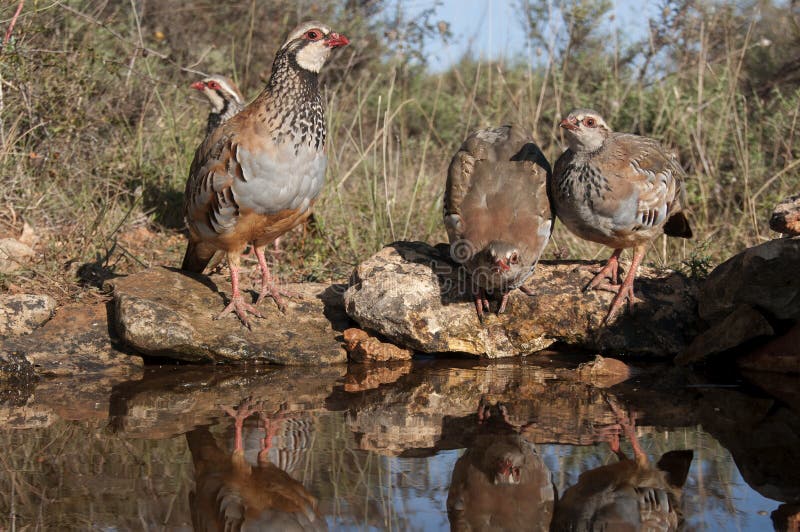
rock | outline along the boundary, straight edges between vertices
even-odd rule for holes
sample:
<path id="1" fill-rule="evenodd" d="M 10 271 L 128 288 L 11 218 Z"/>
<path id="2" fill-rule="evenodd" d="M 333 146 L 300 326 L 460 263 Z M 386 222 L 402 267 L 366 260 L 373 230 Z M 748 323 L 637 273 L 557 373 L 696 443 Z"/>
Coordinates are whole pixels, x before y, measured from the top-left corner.
<path id="1" fill-rule="evenodd" d="M 741 368 L 751 370 L 799 374 L 800 370 L 800 321 L 787 332 L 749 353 L 738 358 L 737 365 Z"/>
<path id="2" fill-rule="evenodd" d="M 0 273 L 9 273 L 18 269 L 23 265 L 27 263 L 30 257 L 34 256 L 35 252 L 31 247 L 13 238 L 4 238 L 0 240 Z"/>
<path id="3" fill-rule="evenodd" d="M 630 367 L 622 361 L 612 358 L 607 358 L 597 355 L 593 361 L 584 363 L 578 366 L 576 373 L 581 381 L 589 383 L 599 388 L 606 388 L 625 381 L 631 376 L 632 372 Z"/>
<path id="4" fill-rule="evenodd" d="M 633 315 L 625 313 L 606 328 L 600 325 L 614 294 L 601 291 L 581 292 L 592 277 L 584 262 L 562 261 L 541 261 L 526 285 L 536 293 L 531 298 L 516 290 L 511 293 L 506 314 L 501 316 L 489 315 L 482 325 L 478 320 L 470 294 L 469 279 L 464 271 L 447 258 L 448 248 L 444 244 L 434 248 L 421 242 L 395 242 L 357 266 L 344 297 L 347 312 L 362 328 L 376 332 L 395 344 L 428 353 L 453 352 L 483 355 L 491 358 L 529 354 L 546 348 L 557 341 L 593 350 L 667 357 L 681 352 L 696 333 L 695 283 L 676 272 L 659 273 L 649 268 L 640 268 L 636 286 L 639 299 Z"/>
<path id="5" fill-rule="evenodd" d="M 791 238 L 775 239 L 747 249 L 724 262 L 715 268 L 703 284 L 698 295 L 698 311 L 701 318 L 710 323 L 719 321 L 734 312 L 739 305 L 744 303 L 778 320 L 800 320 L 800 271 L 800 236 Z"/>
<path id="6" fill-rule="evenodd" d="M 0 352 L 11 352 L 22 356 L 34 366 L 36 374 L 58 376 L 96 374 L 115 375 L 130 378 L 137 378 L 141 376 L 143 361 L 141 357 L 131 354 L 119 345 L 118 341 L 109 335 L 109 323 L 106 303 L 99 302 L 91 305 L 81 304 L 71 304 L 60 308 L 53 318 L 30 335 L 10 338 L 0 343 Z"/>
<path id="7" fill-rule="evenodd" d="M 266 412 L 281 410 L 284 414 L 309 413 L 326 410 L 326 399 L 347 371 L 345 365 L 334 365 L 317 368 L 313 371 L 300 367 L 252 366 L 248 367 L 212 366 L 175 367 L 173 371 L 149 371 L 142 380 L 128 382 L 116 386 L 111 397 L 109 426 L 115 433 L 124 433 L 125 437 L 156 439 L 171 438 L 200 426 L 213 424 L 218 418 L 227 416 L 221 406 L 235 407 L 244 399 L 249 398 Z"/>
<path id="8" fill-rule="evenodd" d="M 770 336 L 774 334 L 774 329 L 761 312 L 746 304 L 741 304 L 730 314 L 696 337 L 685 351 L 675 358 L 675 362 L 679 364 L 690 364 L 732 349 L 747 341 L 764 336 Z"/>
<path id="9" fill-rule="evenodd" d="M 688 350 L 676 360 L 681 363 L 699 362 L 712 355 L 733 349 L 752 339 L 781 332 L 800 318 L 800 257 L 800 236 L 772 240 L 745 250 L 717 266 L 702 285 L 698 294 L 698 316 L 711 326 L 693 341 Z"/>
<path id="10" fill-rule="evenodd" d="M 367 332 L 356 328 L 351 328 L 344 331 L 344 336 L 345 346 L 350 356 L 350 360 L 357 363 L 382 362 L 401 360 L 410 360 L 413 355 L 413 351 L 395 346 L 394 344 L 382 342 L 378 339 L 369 335 Z"/>
<path id="11" fill-rule="evenodd" d="M 47 295 L 23 294 L 6 294 L 0 296 L 0 337 L 24 334 L 28 334 L 51 318 L 55 309 L 56 301 L 51 297 Z"/>
<path id="12" fill-rule="evenodd" d="M 226 277 L 194 275 L 160 266 L 110 281 L 114 295 L 114 326 L 122 340 L 136 352 L 194 362 L 265 362 L 289 365 L 315 365 L 347 362 L 347 355 L 341 344 L 341 332 L 350 325 L 341 302 L 342 285 L 317 283 L 287 284 L 285 288 L 299 295 L 288 300 L 284 315 L 269 298 L 259 308 L 266 318 L 251 319 L 252 331 L 245 327 L 233 313 L 220 320 L 212 319 L 222 310 L 224 301 L 219 286 L 227 286 Z"/>
<path id="13" fill-rule="evenodd" d="M 785 199 L 775 207 L 769 222 L 770 228 L 774 231 L 792 236 L 796 236 L 800 235 L 800 194 L 796 194 Z"/>

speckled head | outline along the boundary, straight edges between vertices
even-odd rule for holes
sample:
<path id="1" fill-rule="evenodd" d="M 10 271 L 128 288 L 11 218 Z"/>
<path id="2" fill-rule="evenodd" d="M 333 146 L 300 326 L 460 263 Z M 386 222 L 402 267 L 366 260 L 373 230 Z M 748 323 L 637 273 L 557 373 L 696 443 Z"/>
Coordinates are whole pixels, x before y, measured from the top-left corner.
<path id="1" fill-rule="evenodd" d="M 281 47 L 279 54 L 287 53 L 293 55 L 298 66 L 303 69 L 314 73 L 318 73 L 329 57 L 332 49 L 350 44 L 347 37 L 331 30 L 330 26 L 318 21 L 308 21 L 302 23 L 290 32 L 285 43 Z"/>
<path id="2" fill-rule="evenodd" d="M 191 87 L 200 91 L 206 96 L 210 103 L 214 112 L 219 113 L 224 111 L 229 106 L 225 103 L 229 101 L 240 108 L 244 105 L 244 99 L 241 93 L 232 80 L 224 76 L 214 75 L 216 76 L 210 76 L 200 81 L 193 83 Z"/>
<path id="3" fill-rule="evenodd" d="M 565 130 L 565 135 L 570 149 L 574 152 L 592 152 L 598 150 L 603 144 L 605 140 L 612 131 L 598 112 L 588 109 L 576 109 L 560 122 L 560 126 Z"/>

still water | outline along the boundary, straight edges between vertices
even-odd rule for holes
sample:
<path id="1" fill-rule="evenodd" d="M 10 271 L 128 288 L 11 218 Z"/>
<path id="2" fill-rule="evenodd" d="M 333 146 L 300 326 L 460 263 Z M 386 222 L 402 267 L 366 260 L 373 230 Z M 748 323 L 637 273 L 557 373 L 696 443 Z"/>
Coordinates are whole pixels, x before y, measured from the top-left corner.
<path id="1" fill-rule="evenodd" d="M 640 369 L 628 380 L 579 374 L 570 360 L 519 363 L 421 362 L 371 368 L 261 368 L 245 370 L 189 367 L 149 368 L 141 380 L 122 382 L 106 379 L 42 381 L 30 394 L 6 394 L 0 409 L 0 530 L 216 530 L 227 524 L 274 530 L 386 530 L 513 529 L 540 530 L 573 528 L 592 519 L 597 523 L 629 518 L 684 530 L 772 530 L 798 519 L 800 493 L 800 422 L 796 383 L 761 375 L 716 379 L 668 368 Z"/>

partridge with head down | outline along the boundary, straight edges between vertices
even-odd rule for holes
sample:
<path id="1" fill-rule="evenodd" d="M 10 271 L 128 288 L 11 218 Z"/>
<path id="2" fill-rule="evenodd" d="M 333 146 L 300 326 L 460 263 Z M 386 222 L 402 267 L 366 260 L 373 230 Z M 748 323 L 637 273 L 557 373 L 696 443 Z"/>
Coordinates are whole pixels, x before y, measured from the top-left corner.
<path id="1" fill-rule="evenodd" d="M 552 217 L 547 191 L 547 181 L 551 172 L 549 164 L 529 133 L 519 126 L 503 126 L 498 128 L 478 130 L 467 138 L 450 164 L 444 200 L 444 222 L 451 245 L 451 257 L 466 267 L 471 275 L 476 309 L 480 320 L 489 308 L 487 293 L 499 294 L 501 298 L 498 313 L 504 312 L 510 291 L 521 286 L 532 273 L 550 236 L 552 228 Z"/>

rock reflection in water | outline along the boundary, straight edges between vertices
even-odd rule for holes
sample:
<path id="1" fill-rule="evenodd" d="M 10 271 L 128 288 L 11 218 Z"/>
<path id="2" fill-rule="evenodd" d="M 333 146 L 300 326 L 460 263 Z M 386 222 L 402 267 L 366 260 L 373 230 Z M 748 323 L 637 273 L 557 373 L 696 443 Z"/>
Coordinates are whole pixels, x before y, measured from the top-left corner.
<path id="1" fill-rule="evenodd" d="M 455 464 L 446 505 L 452 531 L 489 530 L 516 530 L 547 531 L 552 518 L 555 494 L 550 472 L 534 446 L 523 437 L 518 428 L 510 425 L 504 405 L 490 405 L 482 399 L 478 408 L 477 421 L 480 427 L 464 453 Z"/>

